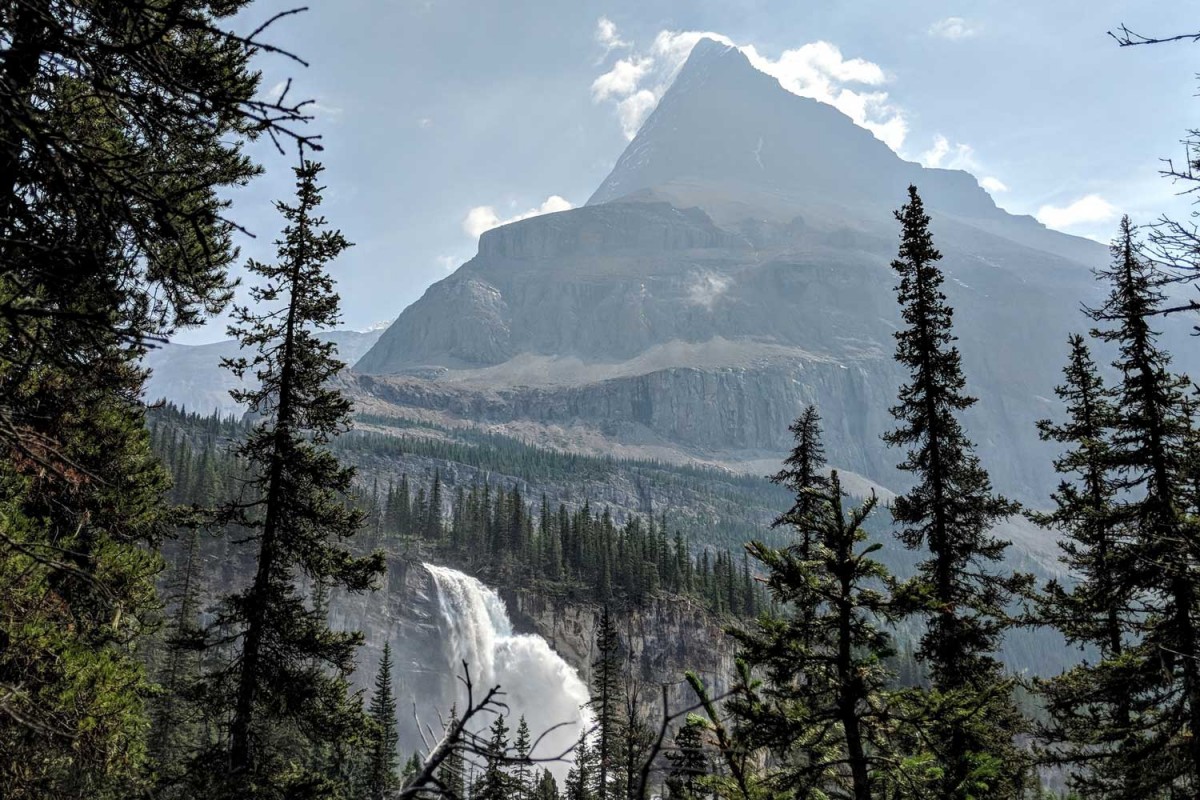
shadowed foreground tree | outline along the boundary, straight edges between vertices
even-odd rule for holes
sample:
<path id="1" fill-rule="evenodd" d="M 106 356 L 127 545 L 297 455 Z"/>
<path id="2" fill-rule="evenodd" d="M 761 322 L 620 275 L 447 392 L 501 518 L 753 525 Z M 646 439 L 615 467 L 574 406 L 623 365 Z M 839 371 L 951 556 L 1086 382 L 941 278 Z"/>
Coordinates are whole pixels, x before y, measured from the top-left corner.
<path id="1" fill-rule="evenodd" d="M 235 661 L 211 677 L 210 704 L 229 709 L 229 731 L 197 761 L 193 779 L 211 786 L 218 775 L 219 796 L 243 798 L 339 797 L 345 788 L 322 772 L 313 755 L 343 747 L 367 727 L 358 701 L 350 696 L 348 680 L 361 634 L 330 631 L 321 602 L 308 602 L 300 584 L 356 592 L 367 591 L 384 568 L 382 553 L 356 559 L 345 546 L 361 527 L 362 516 L 347 500 L 354 471 L 341 465 L 325 445 L 349 425 L 349 402 L 327 382 L 342 366 L 334 356 L 333 344 L 319 341 L 314 334 L 338 321 L 338 299 L 325 266 L 349 244 L 318 215 L 320 165 L 305 161 L 296 170 L 296 204 L 276 204 L 288 224 L 278 245 L 278 263 L 249 262 L 248 270 L 264 279 L 251 293 L 255 308 L 236 308 L 232 334 L 256 356 L 226 362 L 239 378 L 254 374 L 260 387 L 233 392 L 259 420 L 237 452 L 252 470 L 240 498 L 223 509 L 223 522 L 240 528 L 257 548 L 255 576 L 249 587 L 226 598 L 213 631 L 235 630 L 239 638 Z"/>
<path id="2" fill-rule="evenodd" d="M 1075 580 L 1070 583 L 1050 581 L 1038 603 L 1038 619 L 1059 629 L 1071 644 L 1093 647 L 1098 655 L 1054 678 L 1038 683 L 1052 722 L 1039 730 L 1047 762 L 1075 764 L 1070 780 L 1071 788 L 1087 798 L 1140 797 L 1139 763 L 1123 764 L 1117 756 L 1123 747 L 1135 747 L 1138 735 L 1133 723 L 1135 702 L 1130 692 L 1130 669 L 1137 661 L 1126 652 L 1136 639 L 1133 590 L 1127 577 L 1132 569 L 1127 520 L 1117 503 L 1117 482 L 1112 475 L 1115 465 L 1110 436 L 1118 414 L 1113 392 L 1105 386 L 1084 337 L 1072 334 L 1064 384 L 1056 388 L 1056 394 L 1064 402 L 1067 419 L 1058 425 L 1047 419 L 1038 423 L 1042 439 L 1070 446 L 1055 462 L 1055 468 L 1064 478 L 1052 496 L 1054 511 L 1030 515 L 1035 522 L 1061 532 L 1062 561 Z"/>
<path id="3" fill-rule="evenodd" d="M 958 416 L 977 402 L 966 393 L 960 355 L 954 344 L 953 312 L 940 288 L 943 280 L 925 209 L 915 186 L 908 187 L 909 201 L 895 214 L 902 227 L 899 255 L 891 264 L 901 280 L 897 288 L 904 326 L 897 334 L 896 360 L 909 371 L 909 382 L 902 386 L 892 414 L 900 425 L 884 437 L 889 446 L 908 448 L 900 469 L 914 476 L 917 485 L 894 501 L 892 510 L 900 539 L 909 549 L 929 551 L 914 577 L 897 593 L 897 607 L 921 618 L 927 626 L 916 655 L 927 664 L 934 688 L 926 698 L 928 715 L 921 723 L 927 738 L 938 744 L 934 749 L 938 773 L 930 795 L 945 800 L 1019 797 L 1028 781 L 1027 757 L 1013 742 L 1026 726 L 1012 699 L 1012 682 L 995 656 L 1003 632 L 1010 623 L 1007 607 L 1014 595 L 1027 592 L 1029 577 L 1004 573 L 1001 563 L 1008 543 L 990 535 L 991 526 L 1016 512 L 1018 506 L 994 494 L 988 477 L 963 430 Z"/>
<path id="4" fill-rule="evenodd" d="M 251 4 L 197 0 L 11 0 L 0 7 L 0 328 L 0 633 L 0 794 L 9 797 L 125 797 L 138 793 L 145 771 L 148 683 L 138 654 L 155 611 L 154 576 L 160 565 L 152 553 L 166 529 L 163 477 L 147 450 L 139 397 L 145 375 L 136 365 L 147 340 L 200 320 L 229 301 L 228 268 L 235 255 L 221 191 L 249 180 L 259 169 L 241 153 L 245 141 L 260 134 L 281 135 L 306 118 L 302 106 L 257 99 L 258 73 L 249 67 L 254 53 L 272 50 L 258 36 L 233 33 L 230 17 Z"/>
<path id="5" fill-rule="evenodd" d="M 793 609 L 788 618 L 763 614 L 753 629 L 733 631 L 745 665 L 764 674 L 763 685 L 748 685 L 727 704 L 748 747 L 771 751 L 775 764 L 765 782 L 775 790 L 791 796 L 843 796 L 863 800 L 883 796 L 886 775 L 900 772 L 902 759 L 892 753 L 885 688 L 891 679 L 883 663 L 893 652 L 889 637 L 876 622 L 889 616 L 889 600 L 882 590 L 891 579 L 884 566 L 870 556 L 882 545 L 866 545 L 863 524 L 878 503 L 874 496 L 848 512 L 837 472 L 798 487 L 798 500 L 787 520 L 797 533 L 798 542 L 778 549 L 753 541 L 746 548 L 765 570 L 767 586 L 780 607 Z M 792 428 L 798 443 L 789 464 L 806 460 L 796 455 L 821 451 L 819 431 L 814 428 L 815 410 L 810 406 Z"/>
<path id="6" fill-rule="evenodd" d="M 1116 783 L 1128 788 L 1125 797 L 1194 796 L 1200 786 L 1200 690 L 1200 642 L 1197 637 L 1197 586 L 1200 579 L 1200 536 L 1194 515 L 1188 513 L 1186 494 L 1193 483 L 1192 430 L 1188 380 L 1169 372 L 1170 358 L 1158 345 L 1152 322 L 1165 305 L 1161 278 L 1143 255 L 1130 221 L 1125 217 L 1113 247 L 1113 264 L 1097 275 L 1110 284 L 1110 294 L 1102 306 L 1088 311 L 1098 326 L 1091 335 L 1119 349 L 1113 365 L 1122 379 L 1117 386 L 1108 442 L 1112 489 L 1118 496 L 1111 517 L 1122 526 L 1118 590 L 1132 597 L 1132 632 L 1118 657 L 1110 660 L 1096 679 L 1099 685 L 1117 684 L 1129 699 L 1130 733 L 1105 744 L 1113 748 L 1101 776 L 1117 774 Z M 1099 731 L 1113 726 L 1096 724 Z"/>
<path id="7" fill-rule="evenodd" d="M 241 151 L 245 141 L 262 134 L 313 143 L 296 128 L 308 119 L 302 103 L 257 98 L 259 75 L 249 64 L 256 52 L 284 53 L 259 38 L 270 22 L 250 33 L 236 33 L 230 17 L 251 7 L 250 0 L 137 0 L 12 0 L 0 9 L 5 46 L 0 65 L 0 362 L 13 368 L 5 379 L 20 379 L 44 362 L 82 376 L 92 367 L 86 358 L 111 349 L 115 342 L 164 335 L 177 326 L 197 323 L 230 300 L 227 270 L 236 256 L 220 190 L 245 183 L 259 170 Z M 36 415 L 28 414 L 19 395 L 0 390 L 0 434 L 37 445 Z"/>

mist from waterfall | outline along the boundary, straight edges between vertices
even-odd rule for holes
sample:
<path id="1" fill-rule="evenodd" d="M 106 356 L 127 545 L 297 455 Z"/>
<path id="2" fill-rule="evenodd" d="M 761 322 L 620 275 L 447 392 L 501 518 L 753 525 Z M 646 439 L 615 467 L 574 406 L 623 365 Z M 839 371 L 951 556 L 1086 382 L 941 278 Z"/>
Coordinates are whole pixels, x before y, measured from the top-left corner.
<path id="1" fill-rule="evenodd" d="M 539 635 L 515 634 L 505 604 L 494 590 L 472 577 L 453 569 L 424 563 L 437 588 L 439 606 L 448 639 L 449 667 L 455 675 L 461 674 L 464 660 L 470 667 L 476 700 L 492 686 L 499 685 L 505 693 L 503 700 L 509 707 L 508 726 L 514 731 L 523 714 L 534 740 L 554 726 L 563 725 L 545 736 L 531 755 L 534 759 L 552 757 L 568 751 L 588 725 L 591 716 L 583 706 L 589 701 L 588 689 L 573 667 L 568 664 Z M 560 762 L 545 764 L 562 784 L 569 765 Z M 465 689 L 460 688 L 457 702 L 461 710 L 466 701 Z"/>

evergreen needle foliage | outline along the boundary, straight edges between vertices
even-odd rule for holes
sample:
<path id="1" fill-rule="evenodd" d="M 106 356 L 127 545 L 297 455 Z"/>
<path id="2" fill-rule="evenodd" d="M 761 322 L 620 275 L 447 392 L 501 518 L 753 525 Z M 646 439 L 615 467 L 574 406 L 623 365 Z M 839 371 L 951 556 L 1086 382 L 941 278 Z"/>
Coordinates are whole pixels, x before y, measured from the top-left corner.
<path id="1" fill-rule="evenodd" d="M 170 526 L 166 477 L 150 453 L 140 398 L 146 374 L 137 364 L 151 340 L 220 310 L 230 298 L 229 267 L 235 257 L 222 191 L 245 183 L 259 171 L 241 150 L 257 134 L 284 136 L 307 117 L 297 104 L 256 100 L 260 76 L 249 60 L 268 43 L 232 33 L 229 18 L 250 4 L 245 0 L 15 0 L 0 7 L 3 55 L 0 61 L 0 450 L 0 796 L 8 798 L 121 798 L 141 795 L 150 784 L 149 713 L 165 699 L 152 694 L 145 667 L 158 614 L 155 577 L 161 566 L 157 551 Z"/>
<path id="2" fill-rule="evenodd" d="M 370 726 L 368 737 L 368 760 L 365 784 L 366 800 L 387 800 L 399 789 L 397 711 L 391 676 L 393 667 L 390 642 L 385 642 L 368 711 Z"/>
<path id="3" fill-rule="evenodd" d="M 793 610 L 787 618 L 763 614 L 753 629 L 732 631 L 740 646 L 739 656 L 749 668 L 764 675 L 764 683 L 745 683 L 729 706 L 738 726 L 739 738 L 753 749 L 765 748 L 774 754 L 780 765 L 765 781 L 779 797 L 851 797 L 860 800 L 883 796 L 884 776 L 899 769 L 889 736 L 891 724 L 885 690 L 891 678 L 883 663 L 893 652 L 889 636 L 877 624 L 890 614 L 889 599 L 882 589 L 891 581 L 886 569 L 870 556 L 882 546 L 867 544 L 863 523 L 878 503 L 873 495 L 858 507 L 847 511 L 837 471 L 816 481 L 814 468 L 799 489 L 796 505 L 786 518 L 798 541 L 784 548 L 771 548 L 754 541 L 747 548 L 765 570 L 767 585 L 779 606 Z M 797 441 L 788 464 L 816 464 L 821 450 L 818 414 L 810 406 L 792 428 Z"/>
<path id="4" fill-rule="evenodd" d="M 993 525 L 1016 512 L 1018 506 L 994 494 L 988 477 L 963 430 L 958 416 L 977 401 L 966 393 L 960 354 L 954 344 L 953 312 L 940 288 L 944 279 L 924 208 L 916 187 L 909 186 L 909 201 L 895 214 L 902 227 L 899 255 L 891 264 L 900 279 L 897 289 L 904 326 L 897 334 L 896 360 L 911 373 L 892 412 L 899 426 L 884 437 L 889 446 L 908 448 L 900 469 L 913 475 L 917 485 L 894 501 L 892 511 L 901 541 L 910 549 L 926 548 L 930 556 L 918 565 L 918 574 L 898 592 L 898 607 L 925 620 L 926 628 L 917 655 L 927 664 L 934 686 L 928 722 L 940 771 L 932 795 L 941 799 L 1017 797 L 1027 780 L 1026 759 L 1013 740 L 1025 728 L 1011 698 L 1011 685 L 995 655 L 1002 633 L 1009 624 L 1008 605 L 1013 596 L 1028 592 L 1029 577 L 1004 573 L 1000 563 L 1009 544 L 991 535 Z"/>
<path id="5" fill-rule="evenodd" d="M 1073 779 L 1089 796 L 1143 798 L 1190 796 L 1200 790 L 1200 646 L 1197 637 L 1197 588 L 1200 542 L 1190 490 L 1194 480 L 1193 432 L 1188 380 L 1169 372 L 1170 357 L 1160 349 L 1151 322 L 1163 309 L 1162 281 L 1143 254 L 1131 222 L 1125 217 L 1113 246 L 1111 267 L 1096 274 L 1111 286 L 1105 304 L 1087 312 L 1098 325 L 1092 337 L 1118 347 L 1114 366 L 1120 376 L 1098 444 L 1076 444 L 1075 459 L 1090 458 L 1104 473 L 1091 482 L 1102 491 L 1071 531 L 1076 545 L 1066 551 L 1082 572 L 1081 588 L 1069 596 L 1050 590 L 1052 608 L 1068 602 L 1077 619 L 1060 626 L 1066 634 L 1095 643 L 1102 657 L 1047 684 L 1046 695 L 1057 726 L 1051 733 L 1071 739 L 1065 752 L 1081 763 Z M 1076 396 L 1087 379 L 1079 376 L 1068 383 Z M 1070 409 L 1076 424 L 1081 412 L 1077 401 Z M 1073 442 L 1087 441 L 1081 432 L 1073 432 Z"/>
<path id="6" fill-rule="evenodd" d="M 306 160 L 296 171 L 297 202 L 276 205 L 287 222 L 275 265 L 251 261 L 247 268 L 263 280 L 250 291 L 255 307 L 237 308 L 231 333 L 255 356 L 228 360 L 228 365 L 240 378 L 253 372 L 260 386 L 234 392 L 258 419 L 237 452 L 251 472 L 238 500 L 223 508 L 223 521 L 240 527 L 257 549 L 255 576 L 249 586 L 225 599 L 215 628 L 236 631 L 239 643 L 235 660 L 212 677 L 210 703 L 229 709 L 229 730 L 197 765 L 197 775 L 227 774 L 226 795 L 239 798 L 337 797 L 343 789 L 318 767 L 329 752 L 348 743 L 366 727 L 358 700 L 349 693 L 348 678 L 361 634 L 330 631 L 322 602 L 306 599 L 302 580 L 315 598 L 334 588 L 355 592 L 367 591 L 384 568 L 382 554 L 355 558 L 345 545 L 361 528 L 363 516 L 349 502 L 353 474 L 324 445 L 348 426 L 349 402 L 327 383 L 342 365 L 333 356 L 333 345 L 316 339 L 313 333 L 338 321 L 338 299 L 325 266 L 349 245 L 318 213 L 320 165 Z"/>

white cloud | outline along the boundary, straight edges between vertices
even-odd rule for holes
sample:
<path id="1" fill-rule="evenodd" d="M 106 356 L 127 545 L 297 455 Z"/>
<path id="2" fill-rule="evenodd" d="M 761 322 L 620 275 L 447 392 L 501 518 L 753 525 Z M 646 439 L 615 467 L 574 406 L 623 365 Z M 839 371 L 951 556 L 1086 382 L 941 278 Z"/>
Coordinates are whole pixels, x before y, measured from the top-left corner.
<path id="1" fill-rule="evenodd" d="M 342 108 L 326 104 L 318 100 L 314 101 L 304 106 L 304 110 L 317 117 L 322 117 L 327 120 L 340 117 L 343 112 Z"/>
<path id="2" fill-rule="evenodd" d="M 776 61 L 761 55 L 752 45 L 742 49 L 755 67 L 777 78 L 785 89 L 797 95 L 812 98 L 834 106 L 895 150 L 902 146 L 908 130 L 903 113 L 889 102 L 889 97 L 886 91 L 866 91 L 850 88 L 845 84 L 879 88 L 890 80 L 878 64 L 859 58 L 845 58 L 837 47 L 829 42 L 817 41 L 783 52 Z"/>
<path id="3" fill-rule="evenodd" d="M 417 119 L 417 123 L 418 127 L 422 129 L 426 129 L 430 128 L 433 124 L 432 118 L 425 117 Z"/>
<path id="4" fill-rule="evenodd" d="M 598 19 L 595 37 L 597 42 L 604 46 L 606 55 L 615 49 L 631 47 L 630 43 L 625 41 L 620 38 L 616 25 L 611 20 L 603 16 Z"/>
<path id="5" fill-rule="evenodd" d="M 1035 216 L 1042 223 L 1053 228 L 1064 228 L 1082 224 L 1109 221 L 1120 215 L 1118 209 L 1098 194 L 1089 194 L 1065 206 L 1044 205 L 1039 208 Z"/>
<path id="6" fill-rule="evenodd" d="M 638 91 L 639 84 L 654 65 L 654 58 L 633 56 L 629 58 L 618 60 L 609 71 L 596 78 L 591 87 L 593 100 L 597 102 L 613 98 L 622 98 Z"/>
<path id="7" fill-rule="evenodd" d="M 544 214 L 568 210 L 574 207 L 570 202 L 558 195 L 553 195 L 546 199 L 540 206 L 505 219 L 501 219 L 493 206 L 477 206 L 470 209 L 462 222 L 462 228 L 472 239 L 476 239 L 483 233 L 494 228 L 514 222 Z"/>
<path id="8" fill-rule="evenodd" d="M 297 94 L 295 88 L 290 81 L 278 81 L 266 92 L 266 101 L 272 103 L 283 103 L 289 106 L 296 105 L 301 105 L 301 111 L 312 116 L 324 118 L 328 121 L 335 120 L 342 115 L 344 109 L 324 102 L 321 98 L 303 97 Z"/>
<path id="9" fill-rule="evenodd" d="M 593 101 L 614 101 L 626 137 L 632 139 L 668 87 L 698 41 L 707 38 L 741 49 L 755 68 L 774 77 L 790 92 L 833 105 L 895 150 L 901 148 L 909 127 L 902 111 L 890 103 L 887 92 L 880 89 L 889 79 L 884 69 L 877 64 L 860 58 L 846 58 L 835 45 L 824 41 L 812 42 L 783 52 L 775 60 L 760 53 L 754 45 L 738 45 L 725 35 L 708 31 L 664 31 L 658 34 L 648 51 L 621 60 L 592 83 Z"/>
<path id="10" fill-rule="evenodd" d="M 952 40 L 959 40 L 975 36 L 978 32 L 978 28 L 972 25 L 962 17 L 952 16 L 933 23 L 927 31 L 930 36 Z"/>
<path id="11" fill-rule="evenodd" d="M 447 255 L 440 255 L 435 258 L 438 264 L 444 271 L 452 271 L 459 262 L 458 257 Z"/>
<path id="12" fill-rule="evenodd" d="M 1008 191 L 1007 185 L 997 178 L 993 176 L 985 176 L 979 180 L 980 186 L 990 193 L 999 193 Z"/>
<path id="13" fill-rule="evenodd" d="M 978 160 L 972 147 L 964 143 L 951 143 L 943 134 L 936 134 L 930 148 L 917 156 L 917 160 L 926 167 L 962 170 L 977 176 L 984 171 L 985 167 Z M 991 194 L 1008 191 L 1008 187 L 999 179 L 993 176 L 978 178 L 979 185 Z"/>
<path id="14" fill-rule="evenodd" d="M 653 91 L 646 89 L 642 89 L 621 100 L 617 105 L 618 115 L 626 138 L 632 140 L 643 123 L 656 106 L 659 99 Z"/>
<path id="15" fill-rule="evenodd" d="M 943 134 L 935 134 L 932 147 L 918 156 L 918 161 L 926 167 L 962 170 L 974 172 L 979 170 L 979 165 L 975 158 L 973 148 L 969 145 L 962 143 L 951 144 Z"/>

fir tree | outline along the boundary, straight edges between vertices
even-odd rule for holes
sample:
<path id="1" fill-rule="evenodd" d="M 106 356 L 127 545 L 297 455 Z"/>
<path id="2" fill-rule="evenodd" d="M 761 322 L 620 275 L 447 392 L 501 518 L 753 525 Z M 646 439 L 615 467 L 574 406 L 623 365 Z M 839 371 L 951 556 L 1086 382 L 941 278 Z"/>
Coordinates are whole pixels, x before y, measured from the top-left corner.
<path id="1" fill-rule="evenodd" d="M 596 759 L 595 751 L 590 745 L 586 736 L 582 736 L 575 749 L 573 762 L 566 779 L 564 789 L 564 800 L 596 800 L 593 788 Z"/>
<path id="2" fill-rule="evenodd" d="M 791 620 L 764 615 L 751 631 L 734 631 L 745 663 L 766 673 L 766 685 L 755 692 L 748 691 L 730 707 L 750 742 L 790 756 L 780 768 L 780 780 L 803 796 L 846 796 L 861 800 L 882 796 L 880 775 L 899 762 L 885 733 L 889 721 L 883 712 L 885 689 L 891 678 L 883 664 L 893 653 L 889 637 L 875 621 L 890 614 L 888 600 L 876 587 L 890 579 L 882 565 L 870 557 L 881 545 L 862 547 L 867 537 L 862 525 L 877 504 L 874 496 L 847 513 L 839 478 L 834 470 L 825 489 L 810 489 L 805 515 L 791 522 L 808 535 L 808 555 L 800 543 L 776 550 L 755 541 L 747 548 L 766 569 L 771 594 L 779 604 L 797 608 Z"/>
<path id="3" fill-rule="evenodd" d="M 623 728 L 620 746 L 619 790 L 613 796 L 633 800 L 637 799 L 643 765 L 654 756 L 655 734 L 647 720 L 642 705 L 641 691 L 633 676 L 632 653 L 625 663 L 625 691 L 623 713 Z"/>
<path id="4" fill-rule="evenodd" d="M 531 741 L 530 732 L 523 714 L 519 720 L 513 745 L 514 764 L 512 774 L 513 795 L 520 800 L 525 800 L 530 797 L 533 790 L 533 781 L 532 764 L 530 760 Z"/>
<path id="5" fill-rule="evenodd" d="M 451 800 L 465 800 L 466 796 L 467 778 L 463 755 L 460 749 L 455 746 L 449 753 L 438 770 L 438 778 Z M 447 730 L 453 730 L 456 726 L 458 720 L 457 707 L 452 705 L 449 720 L 447 724 Z"/>
<path id="6" fill-rule="evenodd" d="M 891 263 L 900 280 L 897 290 L 904 326 L 897 334 L 896 360 L 911 373 L 892 412 L 900 426 L 883 437 L 890 446 L 908 448 L 900 469 L 914 475 L 917 486 L 894 501 L 892 512 L 902 542 L 912 550 L 927 548 L 929 555 L 903 593 L 908 610 L 924 618 L 927 627 L 917 654 L 929 667 L 941 719 L 929 719 L 930 735 L 943 744 L 937 749 L 941 773 L 933 794 L 940 799 L 1014 797 L 1025 782 L 1025 759 L 1012 740 L 1025 726 L 1011 699 L 1011 686 L 994 654 L 1009 620 L 1006 608 L 1014 594 L 1026 591 L 1028 578 L 1004 573 L 998 568 L 1008 544 L 989 534 L 994 524 L 1016 512 L 1016 505 L 994 494 L 989 480 L 961 426 L 958 416 L 977 401 L 968 395 L 952 328 L 953 312 L 940 288 L 943 280 L 923 204 L 915 187 L 909 186 L 909 201 L 895 214 L 902 227 L 899 257 Z"/>
<path id="7" fill-rule="evenodd" d="M 0 796 L 19 800 L 47 798 L 119 798 L 144 793 L 148 777 L 149 681 L 137 647 L 143 643 L 158 604 L 154 581 L 162 563 L 155 551 L 168 530 L 165 473 L 152 454 L 143 421 L 124 398 L 112 397 L 107 370 L 118 368 L 110 363 L 94 363 L 98 383 L 83 378 L 64 384 L 60 372 L 36 369 L 39 398 L 28 401 L 39 417 L 37 429 L 71 467 L 69 473 L 12 452 L 0 462 L 0 658 Z M 131 375 L 128 387 L 135 392 L 140 380 Z"/>
<path id="8" fill-rule="evenodd" d="M 559 800 L 559 793 L 557 783 L 553 775 L 547 770 L 542 770 L 536 781 L 534 790 L 532 796 L 535 800 Z"/>
<path id="9" fill-rule="evenodd" d="M 150 679 L 140 658 L 154 630 L 159 543 L 168 530 L 165 475 L 150 453 L 140 398 L 147 373 L 138 366 L 151 337 L 164 337 L 220 308 L 229 300 L 233 221 L 226 218 L 225 189 L 246 183 L 259 170 L 241 149 L 254 134 L 282 135 L 305 117 L 301 109 L 258 99 L 258 73 L 249 63 L 264 42 L 247 43 L 225 23 L 247 3 L 202 0 L 64 3 L 24 0 L 3 7 L 4 55 L 0 70 L 0 285 L 0 625 L 0 795 L 10 799 L 129 797 L 147 792 Z"/>
<path id="10" fill-rule="evenodd" d="M 1098 656 L 1040 685 L 1052 722 L 1041 731 L 1041 737 L 1049 746 L 1048 756 L 1051 760 L 1086 763 L 1071 775 L 1071 787 L 1089 797 L 1132 797 L 1128 789 L 1138 783 L 1123 765 L 1108 757 L 1133 735 L 1125 649 L 1134 625 L 1130 589 L 1124 576 L 1129 569 L 1125 525 L 1117 508 L 1117 489 L 1112 478 L 1113 458 L 1109 437 L 1117 412 L 1112 391 L 1106 388 L 1082 336 L 1072 334 L 1064 384 L 1055 389 L 1064 404 L 1068 420 L 1058 425 L 1047 419 L 1038 423 L 1042 439 L 1070 446 L 1055 462 L 1055 469 L 1065 477 L 1052 497 L 1055 507 L 1053 512 L 1031 515 L 1036 522 L 1064 533 L 1062 561 L 1075 579 L 1071 585 L 1052 580 L 1039 603 L 1040 618 L 1060 630 L 1070 643 L 1096 648 Z"/>
<path id="11" fill-rule="evenodd" d="M 1133 226 L 1125 217 L 1114 245 L 1112 266 L 1097 275 L 1112 287 L 1104 305 L 1088 313 L 1099 326 L 1091 335 L 1119 348 L 1114 366 L 1123 379 L 1115 388 L 1115 412 L 1108 441 L 1112 488 L 1119 498 L 1112 518 L 1128 527 L 1120 537 L 1129 544 L 1118 552 L 1117 598 L 1128 592 L 1136 599 L 1138 640 L 1122 644 L 1122 655 L 1112 661 L 1112 673 L 1102 676 L 1099 688 L 1118 683 L 1129 696 L 1135 736 L 1121 737 L 1122 730 L 1097 732 L 1120 738 L 1110 769 L 1134 796 L 1194 794 L 1200 790 L 1200 697 L 1200 648 L 1196 627 L 1200 540 L 1194 521 L 1186 515 L 1186 493 L 1193 480 L 1188 446 L 1193 442 L 1187 380 L 1169 372 L 1170 357 L 1158 347 L 1151 320 L 1161 312 L 1164 298 L 1158 277 L 1141 252 Z"/>
<path id="12" fill-rule="evenodd" d="M 399 778 L 397 771 L 399 756 L 397 749 L 398 737 L 395 700 L 392 682 L 392 664 L 390 642 L 385 642 L 376 677 L 368 713 L 370 723 L 368 763 L 366 773 L 366 795 L 369 800 L 387 800 L 399 787 Z"/>
<path id="13" fill-rule="evenodd" d="M 595 640 L 597 657 L 592 666 L 591 706 L 596 726 L 594 755 L 596 762 L 594 800 L 608 800 L 614 796 L 613 790 L 616 776 L 618 745 L 622 737 L 623 727 L 621 716 L 621 666 L 618 635 L 609 608 L 605 605 L 596 631 Z"/>
<path id="14" fill-rule="evenodd" d="M 792 491 L 795 496 L 793 506 L 774 520 L 771 526 L 794 525 L 807 520 L 814 506 L 820 502 L 811 490 L 824 488 L 829 484 L 824 472 L 826 462 L 821 435 L 820 416 L 815 406 L 810 405 L 789 427 L 795 443 L 781 470 L 771 477 L 771 481 Z M 807 548 L 810 542 L 801 535 L 801 556 L 807 559 Z"/>
<path id="15" fill-rule="evenodd" d="M 664 755 L 670 765 L 665 782 L 669 800 L 699 800 L 703 796 L 701 785 L 703 778 L 711 772 L 711 766 L 704 750 L 704 736 L 709 727 L 701 717 L 690 715 L 675 734 L 673 750 Z"/>
<path id="16" fill-rule="evenodd" d="M 203 593 L 199 525 L 191 524 L 186 530 L 186 538 L 175 567 L 168 600 L 176 605 L 167 633 L 165 662 L 158 678 L 162 687 L 162 693 L 155 703 L 151 742 L 151 751 L 159 768 L 158 780 L 160 791 L 168 795 L 183 777 L 182 769 L 199 742 L 198 722 L 200 715 L 189 701 L 200 678 L 201 664 L 199 654 L 204 639 L 199 618 L 201 597 Z"/>
<path id="17" fill-rule="evenodd" d="M 498 715 L 490 728 L 490 737 L 487 744 L 485 769 L 472 794 L 472 800 L 507 800 L 511 787 L 510 778 L 505 769 L 508 757 L 509 742 L 508 737 L 509 730 L 503 716 Z"/>
<path id="18" fill-rule="evenodd" d="M 237 452 L 254 470 L 247 489 L 257 502 L 232 504 L 226 511 L 227 520 L 247 530 L 257 546 L 256 573 L 250 586 L 226 599 L 221 622 L 241 629 L 240 650 L 232 671 L 228 752 L 217 757 L 229 763 L 228 793 L 239 798 L 317 796 L 324 790 L 321 777 L 295 765 L 298 747 L 317 749 L 343 741 L 363 726 L 348 696 L 348 679 L 361 634 L 330 631 L 323 615 L 306 604 L 295 579 L 303 574 L 310 582 L 357 592 L 367 590 L 383 569 L 382 554 L 356 559 L 343 544 L 359 530 L 363 517 L 347 503 L 354 471 L 342 466 L 325 445 L 348 425 L 349 402 L 326 382 L 343 366 L 333 357 L 334 345 L 316 339 L 313 331 L 337 324 L 338 299 L 325 266 L 349 245 L 318 216 L 320 165 L 305 161 L 297 170 L 297 203 L 276 205 L 289 224 L 278 246 L 279 264 L 248 263 L 248 269 L 265 281 L 250 292 L 258 310 L 237 308 L 232 334 L 257 356 L 227 361 L 237 376 L 256 375 L 261 386 L 233 392 L 259 419 Z M 214 676 L 214 690 L 220 690 L 225 680 Z"/>

